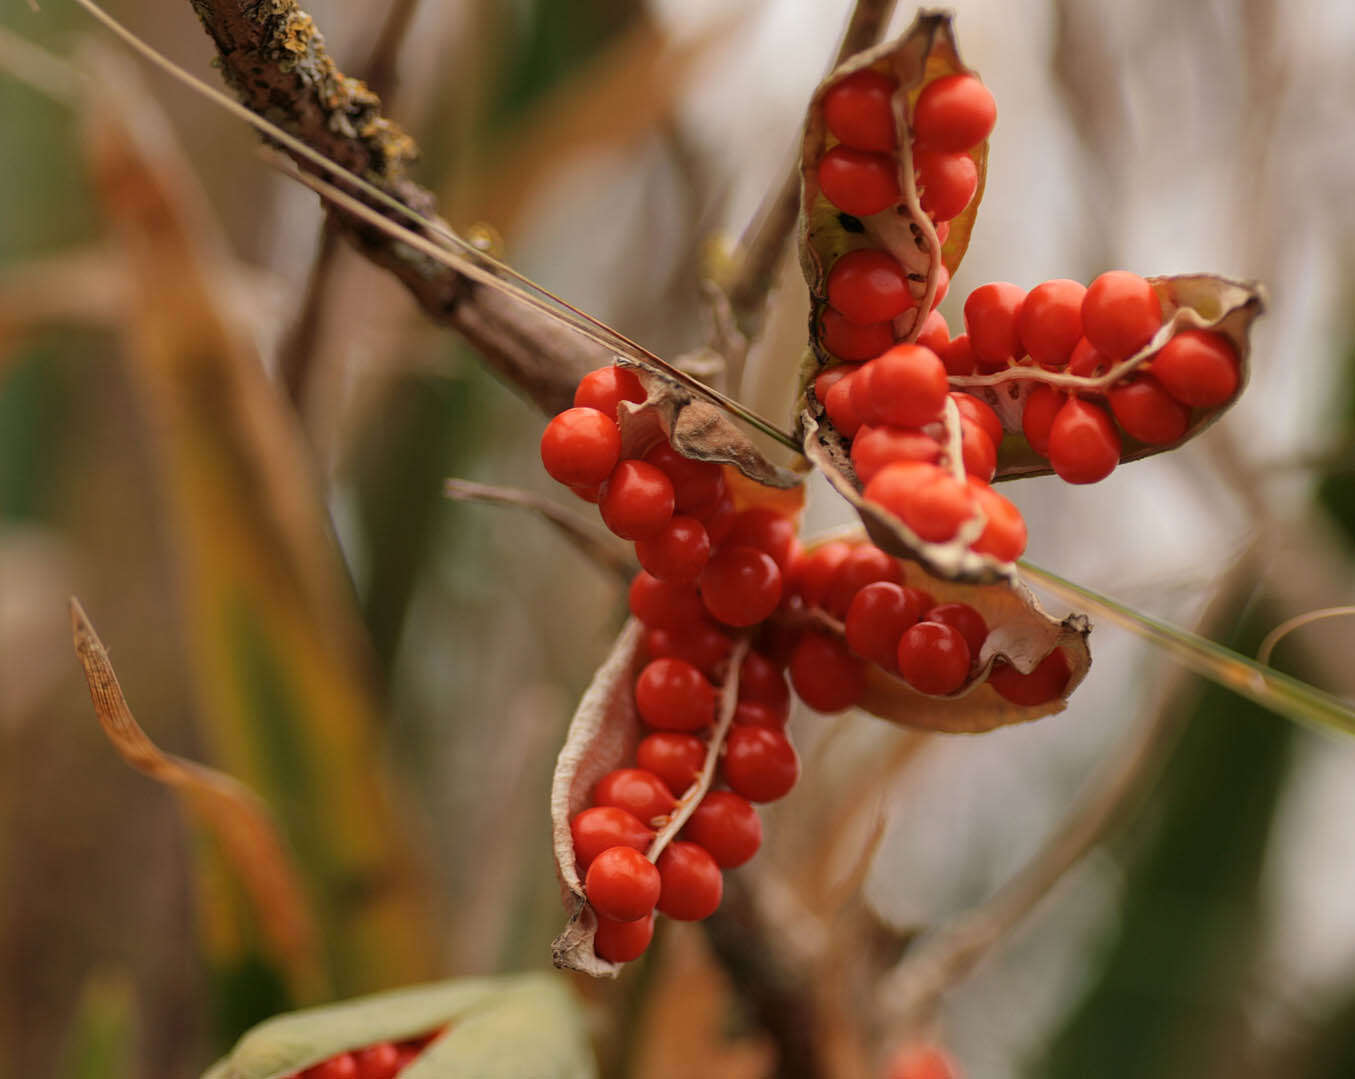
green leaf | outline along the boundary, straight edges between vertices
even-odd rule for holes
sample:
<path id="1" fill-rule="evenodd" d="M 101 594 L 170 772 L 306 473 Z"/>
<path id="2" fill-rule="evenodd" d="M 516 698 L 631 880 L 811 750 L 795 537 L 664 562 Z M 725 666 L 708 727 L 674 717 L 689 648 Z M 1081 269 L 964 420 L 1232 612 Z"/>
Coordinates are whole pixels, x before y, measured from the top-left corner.
<path id="1" fill-rule="evenodd" d="M 565 983 L 556 975 L 529 974 L 495 978 L 467 978 L 392 991 L 272 1018 L 245 1033 L 228 1056 L 209 1069 L 202 1079 L 280 1079 L 338 1054 L 382 1042 L 397 1042 L 422 1036 L 446 1026 L 451 1026 L 401 1073 L 403 1079 L 449 1079 L 504 1076 L 572 1079 L 593 1076 L 595 1071 L 580 1014 Z"/>

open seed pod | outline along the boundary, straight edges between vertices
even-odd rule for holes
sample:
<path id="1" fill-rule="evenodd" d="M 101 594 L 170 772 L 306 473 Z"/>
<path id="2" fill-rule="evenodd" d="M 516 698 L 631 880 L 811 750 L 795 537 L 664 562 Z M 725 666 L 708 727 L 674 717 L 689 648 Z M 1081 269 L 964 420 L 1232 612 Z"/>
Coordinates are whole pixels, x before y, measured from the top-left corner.
<path id="1" fill-rule="evenodd" d="M 933 577 L 979 584 L 1016 581 L 1015 564 L 971 549 L 974 541 L 982 534 L 988 519 L 979 507 L 951 540 L 939 543 L 926 540 L 891 512 L 862 496 L 862 487 L 851 464 L 846 441 L 828 423 L 821 405 L 814 399 L 811 387 L 806 408 L 800 419 L 807 458 L 822 471 L 836 491 L 855 508 L 872 542 L 892 556 L 916 561 Z M 948 470 L 963 477 L 958 446 L 958 417 L 953 405 L 947 407 L 945 418 L 946 434 L 943 444 Z"/>
<path id="2" fill-rule="evenodd" d="M 596 977 L 615 977 L 624 965 L 596 955 L 594 944 L 599 918 L 588 901 L 575 850 L 570 821 L 592 803 L 592 793 L 599 780 L 612 771 L 634 763 L 637 745 L 646 732 L 635 703 L 635 680 L 645 661 L 641 645 L 643 628 L 635 619 L 629 620 L 578 705 L 556 764 L 551 793 L 552 834 L 556 868 L 569 921 L 551 946 L 556 966 L 585 972 Z M 747 650 L 747 640 L 737 642 L 728 660 L 728 673 L 719 689 L 717 720 L 706 741 L 705 766 L 658 831 L 644 854 L 653 863 L 674 839 L 711 786 L 720 752 L 730 729 L 737 704 L 740 665 Z"/>
<path id="3" fill-rule="evenodd" d="M 866 689 L 857 706 L 863 710 L 899 725 L 949 733 L 979 733 L 1063 711 L 1067 699 L 1086 676 L 1092 662 L 1088 642 L 1091 626 L 1085 615 L 1074 614 L 1060 621 L 1047 614 L 1020 580 L 1002 580 L 985 584 L 961 583 L 943 576 L 930 575 L 918 566 L 904 564 L 904 584 L 928 592 L 937 604 L 963 603 L 978 611 L 989 630 L 963 687 L 943 696 L 924 694 L 912 688 L 902 678 L 871 662 L 867 668 Z M 1005 698 L 987 681 L 996 667 L 1006 663 L 1025 676 L 1056 649 L 1062 650 L 1068 666 L 1068 678 L 1057 696 L 1037 704 L 1021 705 Z M 819 630 L 845 637 L 843 623 L 822 611 L 811 607 L 806 613 Z"/>
<path id="4" fill-rule="evenodd" d="M 864 250 L 888 253 L 903 270 L 915 304 L 891 319 L 892 328 L 876 327 L 893 341 L 915 339 L 927 312 L 934 308 L 943 269 L 953 273 L 964 254 L 982 193 L 987 157 L 987 137 L 966 150 L 978 183 L 963 210 L 948 219 L 944 244 L 924 207 L 915 174 L 913 117 L 919 94 L 937 78 L 970 73 L 961 62 L 948 13 L 921 13 L 906 33 L 896 40 L 855 55 L 832 72 L 815 91 L 808 110 L 801 158 L 802 192 L 799 245 L 802 268 L 811 294 L 811 340 L 820 363 L 865 359 L 867 355 L 834 353 L 831 330 L 825 342 L 823 316 L 835 317 L 828 303 L 828 276 L 842 255 Z M 893 128 L 893 145 L 884 150 L 888 140 L 857 139 L 832 121 L 833 93 L 844 84 L 865 78 L 888 91 Z M 851 181 L 859 174 L 866 183 L 852 186 Z M 867 199 L 855 194 L 872 186 Z M 840 134 L 856 143 L 847 146 Z M 842 195 L 844 175 L 848 182 Z"/>
<path id="5" fill-rule="evenodd" d="M 1235 392 L 1221 404 L 1209 408 L 1192 407 L 1182 435 L 1170 441 L 1149 444 L 1135 438 L 1117 421 L 1122 449 L 1119 462 L 1123 463 L 1173 449 L 1199 434 L 1222 415 L 1242 393 L 1249 375 L 1250 325 L 1264 311 L 1265 295 L 1260 284 L 1203 274 L 1146 278 L 1160 300 L 1164 323 L 1141 350 L 1092 378 L 1046 369 L 1028 360 L 997 373 L 951 376 L 951 387 L 970 393 L 991 406 L 1000 418 L 1006 433 L 998 453 L 997 479 L 1048 474 L 1053 470 L 1048 460 L 1031 447 L 1023 431 L 1023 413 L 1029 396 L 1036 387 L 1047 384 L 1092 400 L 1105 400 L 1110 392 L 1136 373 L 1152 373 L 1154 360 L 1168 343 L 1183 332 L 1199 330 L 1219 334 L 1231 344 L 1240 367 Z"/>
<path id="6" fill-rule="evenodd" d="M 412 1059 L 398 1072 L 403 1079 L 455 1079 L 463 1077 L 546 1075 L 583 1079 L 596 1074 L 583 1020 L 565 983 L 556 976 L 536 973 L 492 978 L 469 978 L 402 989 L 274 1017 L 245 1032 L 228 1055 L 208 1070 L 203 1079 L 287 1079 L 334 1057 L 385 1043 L 400 1046 Z"/>

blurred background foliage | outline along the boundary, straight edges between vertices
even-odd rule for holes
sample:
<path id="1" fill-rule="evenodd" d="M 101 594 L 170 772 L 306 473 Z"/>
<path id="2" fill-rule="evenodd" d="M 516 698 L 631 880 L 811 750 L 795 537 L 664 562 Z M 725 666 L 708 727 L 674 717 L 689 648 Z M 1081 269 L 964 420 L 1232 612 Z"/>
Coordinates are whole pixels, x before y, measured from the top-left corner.
<path id="1" fill-rule="evenodd" d="M 622 586 L 530 517 L 442 499 L 446 475 L 550 491 L 535 459 L 542 418 L 483 371 L 474 354 L 420 316 L 395 282 L 325 235 L 316 201 L 263 166 L 250 131 L 158 74 L 111 55 L 108 38 L 65 0 L 8 1 L 0 19 L 0 842 L 0 1077 L 196 1075 L 249 1024 L 275 1011 L 433 977 L 543 968 L 560 918 L 545 805 L 553 759 L 574 701 L 620 623 Z M 957 3 L 960 45 L 1000 103 L 985 202 L 947 317 L 980 282 L 1206 270 L 1266 280 L 1273 305 L 1257 331 L 1252 387 L 1228 419 L 1184 452 L 1133 465 L 1091 490 L 1029 480 L 1009 489 L 1031 522 L 1031 559 L 1158 616 L 1191 624 L 1243 549 L 1255 549 L 1257 573 L 1227 596 L 1223 638 L 1244 653 L 1290 614 L 1351 601 L 1355 559 L 1355 330 L 1350 319 L 1355 18 L 1338 4 L 995 3 Z M 320 0 L 309 8 L 346 73 L 370 76 L 424 151 L 417 172 L 457 228 L 490 221 L 514 266 L 667 357 L 703 339 L 698 283 L 715 239 L 739 233 L 788 166 L 804 108 L 846 14 L 833 5 L 616 1 L 358 5 Z M 937 1031 L 973 1076 L 1340 1076 L 1355 1073 L 1355 746 L 1294 728 L 1222 691 L 1193 684 L 1167 701 L 1183 733 L 1133 813 L 945 1003 Z M 862 717 L 794 719 L 808 774 L 802 789 L 768 815 L 768 848 L 739 876 L 741 895 L 783 897 L 784 954 L 860 1005 L 859 967 L 895 957 L 910 933 L 978 904 L 1034 854 L 1094 768 L 1151 711 L 1172 661 L 1103 626 L 1092 676 L 1061 716 L 979 738 L 919 739 Z M 319 943 L 310 968 L 287 967 L 223 864 L 165 791 L 124 767 L 99 731 L 70 648 L 64 600 L 74 592 L 100 629 L 140 723 L 164 749 L 220 766 L 260 791 L 294 854 Z M 756 999 L 738 996 L 698 929 L 677 926 L 617 985 L 581 985 L 609 1074 L 757 1076 L 778 1068 Z M 803 290 L 788 263 L 743 398 L 770 416 L 786 415 L 805 319 Z M 1355 691 L 1353 623 L 1336 619 L 1304 628 L 1278 646 L 1275 664 L 1348 699 Z M 189 4 L 109 3 L 147 41 L 213 82 L 211 51 Z M 824 1074 L 870 1074 L 897 1031 L 821 1001 Z M 843 523 L 842 506 L 816 488 L 809 529 Z M 868 871 L 851 872 L 877 821 L 884 831 Z"/>

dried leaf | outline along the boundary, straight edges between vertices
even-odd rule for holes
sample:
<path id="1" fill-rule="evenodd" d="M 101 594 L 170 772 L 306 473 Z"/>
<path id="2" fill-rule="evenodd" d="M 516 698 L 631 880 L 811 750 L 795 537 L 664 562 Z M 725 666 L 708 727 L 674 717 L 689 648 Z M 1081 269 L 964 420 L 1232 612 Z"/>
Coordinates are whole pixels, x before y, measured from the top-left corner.
<path id="1" fill-rule="evenodd" d="M 622 402 L 619 412 L 624 457 L 639 457 L 659 442 L 666 441 L 685 457 L 731 465 L 751 481 L 764 487 L 779 489 L 799 489 L 802 483 L 800 476 L 769 461 L 756 446 L 750 437 L 733 422 L 725 410 L 682 384 L 670 375 L 644 363 L 618 357 L 619 364 L 635 372 L 648 394 L 644 403 Z"/>
<path id="2" fill-rule="evenodd" d="M 323 984 L 315 920 L 291 859 L 264 804 L 252 790 L 225 773 L 162 752 L 138 725 L 126 701 L 105 648 L 77 599 L 71 598 L 70 609 L 75 648 L 85 674 L 99 721 L 110 741 L 130 766 L 173 789 L 216 842 L 252 900 L 253 912 L 274 957 L 300 996 L 315 995 Z"/>
<path id="3" fill-rule="evenodd" d="M 1164 324 L 1145 347 L 1101 376 L 1088 378 L 1044 369 L 1037 365 L 1015 367 L 990 375 L 951 376 L 951 388 L 968 392 L 989 404 L 999 415 L 1007 434 L 999 448 L 997 479 L 1049 474 L 1052 470 L 1047 459 L 1031 449 L 1023 434 L 1021 417 L 1026 398 L 1041 383 L 1076 391 L 1088 397 L 1103 397 L 1111 386 L 1147 364 L 1176 334 L 1188 330 L 1206 330 L 1220 333 L 1230 341 L 1239 357 L 1241 376 L 1237 392 L 1225 405 L 1209 409 L 1193 409 L 1189 425 L 1181 438 L 1169 444 L 1147 446 L 1121 431 L 1121 464 L 1173 449 L 1195 437 L 1221 416 L 1240 395 L 1248 380 L 1251 324 L 1265 309 L 1265 293 L 1260 283 L 1234 280 L 1214 275 L 1199 274 L 1148 278 L 1162 302 Z"/>
<path id="4" fill-rule="evenodd" d="M 421 1037 L 450 1024 L 450 1029 L 435 1040 L 399 1074 L 408 1079 L 463 1079 L 498 1076 L 587 1077 L 595 1074 L 580 1015 L 566 987 L 553 975 L 532 974 L 509 977 L 462 979 L 393 991 L 275 1017 L 244 1034 L 229 1055 L 210 1069 L 203 1079 L 280 1079 L 341 1053 L 385 1041 L 395 1042 Z"/>
<path id="5" fill-rule="evenodd" d="M 987 141 L 970 150 L 978 168 L 980 186 L 962 214 L 951 221 L 944 248 L 928 215 L 921 208 L 914 176 L 910 116 L 919 94 L 928 83 L 946 75 L 971 72 L 961 62 L 949 14 L 923 12 L 900 38 L 861 53 L 835 69 L 816 90 L 810 102 L 801 157 L 802 186 L 800 240 L 801 265 L 812 297 L 811 342 L 821 364 L 836 362 L 819 341 L 819 314 L 826 305 L 827 273 L 840 256 L 858 248 L 884 249 L 895 257 L 909 275 L 917 305 L 894 320 L 896 338 L 912 341 L 921 329 L 921 318 L 933 307 L 942 263 L 952 274 L 962 259 L 982 195 L 987 159 Z M 893 77 L 899 86 L 893 98 L 896 130 L 898 179 L 902 202 L 881 212 L 860 218 L 840 212 L 819 190 L 818 170 L 821 159 L 835 144 L 823 118 L 823 100 L 828 91 L 845 78 L 867 68 Z"/>
<path id="6" fill-rule="evenodd" d="M 321 913 L 328 959 L 369 988 L 427 977 L 433 960 L 426 945 L 431 902 L 424 880 L 376 766 L 377 703 L 363 628 L 300 433 L 219 291 L 222 240 L 211 229 L 210 210 L 161 111 L 126 65 L 100 53 L 88 61 L 96 72 L 86 140 L 93 183 L 128 262 L 129 290 L 127 358 L 163 468 L 171 535 L 180 558 L 189 637 L 206 736 L 224 765 L 279 807 L 309 886 L 332 898 Z M 223 932 L 212 937 L 212 962 L 230 965 L 241 940 Z M 282 746 L 289 755 L 285 768 L 273 756 Z"/>
<path id="7" fill-rule="evenodd" d="M 631 763 L 644 729 L 634 703 L 633 685 L 645 658 L 641 655 L 642 626 L 633 619 L 628 622 L 579 703 L 557 761 L 551 793 L 552 833 L 556 867 L 568 916 L 566 927 L 553 943 L 553 957 L 557 966 L 582 971 L 597 977 L 616 977 L 622 965 L 601 958 L 594 953 L 593 942 L 597 926 L 596 916 L 588 904 L 576 862 L 570 825 L 573 816 L 590 806 L 593 788 L 606 773 Z M 739 668 L 748 646 L 746 637 L 737 642 L 728 662 L 729 674 L 720 690 L 717 722 L 707 744 L 707 755 L 702 774 L 684 794 L 646 853 L 653 862 L 675 836 L 710 787 L 721 748 L 730 727 L 736 706 Z"/>

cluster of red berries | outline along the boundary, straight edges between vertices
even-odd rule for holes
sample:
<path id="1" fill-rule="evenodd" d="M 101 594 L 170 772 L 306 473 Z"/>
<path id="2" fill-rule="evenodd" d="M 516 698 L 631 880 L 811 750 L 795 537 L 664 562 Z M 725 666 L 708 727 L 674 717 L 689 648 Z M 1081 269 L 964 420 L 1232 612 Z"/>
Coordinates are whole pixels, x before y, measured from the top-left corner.
<path id="1" fill-rule="evenodd" d="M 892 208 L 901 201 L 896 160 L 897 139 L 893 100 L 899 85 L 889 74 L 866 68 L 839 81 L 825 95 L 823 102 L 825 125 L 835 142 L 820 159 L 817 176 L 824 196 L 840 210 L 855 217 L 868 217 Z M 978 189 L 978 167 L 970 152 L 988 137 L 996 121 L 996 107 L 990 92 L 972 75 L 957 74 L 938 78 L 926 85 L 918 97 L 911 120 L 913 165 L 922 208 L 935 222 L 947 222 L 962 213 Z"/>
<path id="2" fill-rule="evenodd" d="M 570 821 L 576 862 L 584 878 L 584 890 L 599 920 L 593 946 L 598 956 L 618 963 L 635 959 L 647 948 L 653 933 L 654 910 L 684 922 L 705 919 L 717 910 L 723 895 L 722 871 L 747 863 L 761 846 L 763 828 L 753 804 L 781 799 L 799 779 L 799 761 L 784 729 L 789 714 L 790 692 L 781 669 L 760 653 L 746 652 L 740 668 L 738 703 L 719 758 L 719 777 L 726 786 L 706 791 L 677 835 L 651 862 L 647 856 L 658 832 L 700 788 L 695 786 L 708 758 L 719 695 L 712 681 L 728 678 L 733 641 L 707 617 L 690 618 L 689 594 L 680 599 L 657 578 L 642 572 L 631 589 L 631 603 L 647 620 L 644 646 L 648 660 L 634 683 L 636 708 L 649 733 L 637 744 L 634 766 L 613 770 L 596 783 L 591 805 Z"/>
<path id="3" fill-rule="evenodd" d="M 392 1079 L 407 1067 L 442 1031 L 438 1031 L 417 1038 L 396 1042 L 380 1042 L 366 1047 L 337 1054 L 290 1076 L 285 1079 Z"/>
<path id="4" fill-rule="evenodd" d="M 890 512 L 927 543 L 950 543 L 981 512 L 986 523 L 969 539 L 969 549 L 1009 562 L 1024 552 L 1028 531 L 1018 509 L 990 486 L 997 466 L 997 448 L 1003 437 L 1002 421 L 988 405 L 967 393 L 950 393 L 946 368 L 936 352 L 923 345 L 900 343 L 866 364 L 845 364 L 827 368 L 816 377 L 813 390 L 836 430 L 850 441 L 851 459 L 866 498 Z M 951 462 L 942 419 L 949 398 L 959 412 L 961 462 Z M 963 465 L 964 480 L 956 474 L 955 464 Z"/>
<path id="5" fill-rule="evenodd" d="M 897 206 L 901 200 L 896 159 L 896 130 L 892 101 L 898 87 L 893 77 L 867 68 L 840 81 L 825 94 L 823 105 L 826 127 L 835 142 L 820 159 L 816 176 L 825 198 L 843 213 L 865 218 Z M 912 156 L 922 208 L 935 223 L 939 242 L 947 240 L 950 220 L 961 213 L 977 192 L 978 167 L 970 152 L 990 134 L 997 116 L 993 98 L 979 80 L 967 74 L 936 78 L 919 94 L 912 119 Z M 845 253 L 832 265 L 827 282 L 827 304 L 820 316 L 819 339 L 825 350 L 842 360 L 857 361 L 877 357 L 911 330 L 918 315 L 905 316 L 919 304 L 926 281 L 912 280 L 897 259 L 884 250 L 862 247 Z M 944 264 L 940 266 L 933 307 L 943 299 L 949 282 Z M 927 314 L 922 334 L 946 333 L 935 311 Z"/>
<path id="6" fill-rule="evenodd" d="M 870 543 L 837 540 L 802 553 L 792 569 L 786 614 L 793 623 L 797 608 L 822 612 L 845 625 L 845 639 L 821 630 L 804 630 L 792 644 L 788 663 L 791 682 L 798 696 L 818 712 L 834 713 L 856 705 L 865 691 L 868 662 L 902 679 L 918 693 L 942 697 L 959 691 L 972 680 L 989 627 L 979 611 L 963 602 L 938 604 L 924 588 L 906 585 L 901 563 Z M 1057 648 L 1028 675 L 1002 661 L 993 666 L 987 681 L 1001 697 L 1021 706 L 1041 705 L 1062 695 L 1070 677 L 1069 658 Z"/>
<path id="7" fill-rule="evenodd" d="M 1230 339 L 1217 332 L 1188 330 L 1175 334 L 1150 360 L 1097 394 L 1037 384 L 1028 392 L 1022 412 L 1022 428 L 1028 442 L 1067 483 L 1093 483 L 1108 476 L 1119 462 L 1123 449 L 1120 432 L 1148 446 L 1168 446 L 1188 431 L 1194 409 L 1218 408 L 1232 398 L 1240 385 L 1240 362 Z M 1005 281 L 983 285 L 968 296 L 964 308 L 966 332 L 949 343 L 941 353 L 948 373 L 954 376 L 993 374 L 1015 366 L 1036 366 L 1089 379 L 1101 376 L 1148 345 L 1165 320 L 1160 297 L 1150 282 L 1128 271 L 1112 271 L 1099 276 L 1089 287 L 1064 279 L 1045 282 L 1027 292 Z"/>
<path id="8" fill-rule="evenodd" d="M 768 506 L 737 507 L 720 465 L 686 458 L 662 443 L 638 459 L 622 459 L 616 417 L 620 401 L 645 399 L 637 378 L 621 368 L 605 368 L 585 376 L 572 407 L 550 421 L 540 447 L 549 474 L 599 505 L 608 528 L 633 541 L 642 569 L 628 591 L 630 611 L 643 627 L 644 663 L 633 684 L 635 709 L 646 729 L 632 764 L 604 775 L 591 792 L 591 804 L 570 821 L 576 862 L 597 919 L 595 954 L 614 963 L 636 959 L 652 940 L 655 910 L 680 920 L 699 920 L 715 912 L 723 896 L 722 870 L 740 866 L 757 852 L 762 828 L 754 806 L 787 795 L 799 777 L 799 762 L 785 730 L 792 699 L 785 671 L 801 700 L 822 713 L 855 706 L 865 692 L 868 664 L 873 662 L 925 694 L 950 695 L 970 681 L 988 629 L 978 612 L 964 604 L 937 604 L 921 589 L 903 587 L 902 563 L 870 544 L 835 541 L 806 552 L 797 540 L 795 519 Z M 930 537 L 953 487 L 969 520 L 980 507 L 989 522 L 973 546 L 1010 560 L 1024 547 L 1025 529 L 1016 510 L 987 486 L 995 457 L 992 410 L 963 394 L 965 445 L 977 444 L 985 464 L 963 484 L 937 463 L 945 458 L 935 431 L 949 394 L 941 361 L 926 348 L 904 344 L 872 363 L 819 376 L 825 393 L 836 402 L 847 376 L 863 381 L 881 440 L 930 443 L 930 454 L 896 455 L 888 447 L 870 451 L 877 468 L 870 481 L 884 505 Z M 1030 676 L 998 663 L 989 678 L 996 691 L 1018 704 L 1042 704 L 1062 694 L 1070 675 L 1066 655 L 1057 650 Z M 752 645 L 739 664 L 736 707 L 722 745 L 712 747 L 721 687 L 731 679 L 736 637 L 742 633 Z M 678 833 L 651 861 L 657 835 L 695 797 L 712 752 L 717 754 L 719 786 L 706 792 Z M 846 640 L 821 617 L 847 624 Z"/>
<path id="9" fill-rule="evenodd" d="M 621 400 L 645 400 L 636 376 L 620 368 L 603 368 L 586 375 L 575 395 L 575 407 L 553 418 L 541 440 L 542 459 L 550 475 L 599 505 L 604 522 L 617 535 L 633 540 L 643 570 L 630 587 L 630 607 L 644 627 L 647 660 L 634 685 L 636 711 L 651 733 L 637 746 L 635 767 L 616 769 L 597 783 L 590 806 L 571 821 L 578 867 L 585 876 L 585 891 L 599 919 L 594 950 L 615 963 L 635 959 L 649 945 L 655 909 L 679 920 L 699 920 L 713 913 L 722 898 L 722 870 L 747 862 L 761 845 L 761 825 L 751 803 L 772 801 L 787 794 L 799 776 L 799 761 L 784 730 L 791 698 L 782 670 L 759 653 L 747 653 L 740 668 L 737 710 L 720 753 L 720 777 L 729 789 L 711 790 L 695 808 L 678 837 L 651 862 L 645 854 L 701 773 L 711 749 L 708 743 L 734 643 L 731 631 L 763 623 L 781 604 L 784 572 L 798 547 L 794 520 L 762 506 L 737 510 L 720 465 L 683 457 L 664 443 L 637 459 L 622 459 L 615 414 Z"/>

